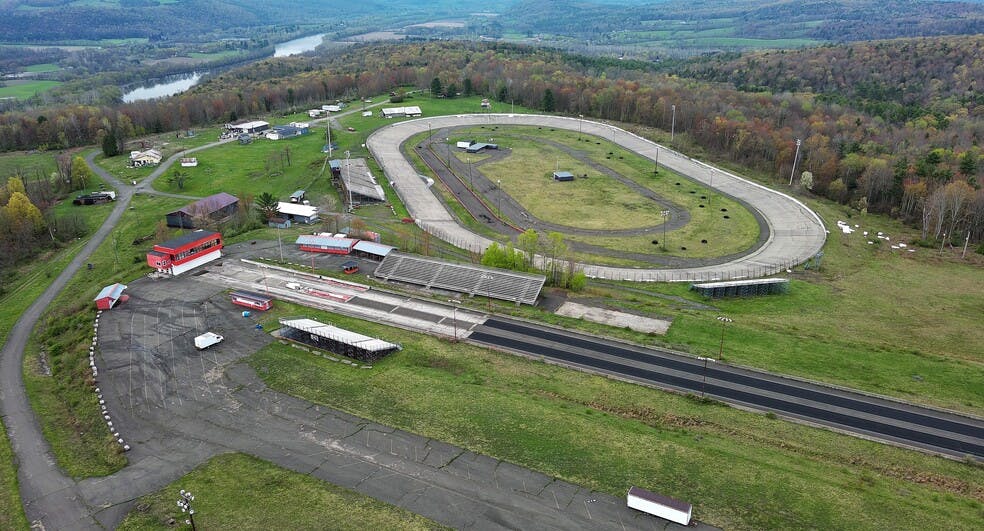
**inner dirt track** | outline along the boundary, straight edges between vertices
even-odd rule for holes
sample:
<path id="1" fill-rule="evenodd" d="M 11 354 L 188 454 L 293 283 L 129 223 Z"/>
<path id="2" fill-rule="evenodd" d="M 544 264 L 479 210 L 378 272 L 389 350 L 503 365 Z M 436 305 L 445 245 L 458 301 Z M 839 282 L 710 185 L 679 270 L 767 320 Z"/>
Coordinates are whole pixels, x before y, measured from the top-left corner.
<path id="1" fill-rule="evenodd" d="M 578 131 L 607 139 L 654 162 L 659 158 L 660 164 L 739 201 L 763 219 L 768 229 L 768 235 L 763 244 L 743 255 L 723 263 L 696 267 L 645 269 L 581 264 L 587 277 L 634 281 L 674 281 L 733 280 L 771 275 L 809 260 L 822 249 L 827 233 L 819 216 L 795 198 L 685 156 L 631 133 L 604 123 L 557 116 L 513 114 L 472 114 L 413 119 L 380 128 L 367 139 L 367 145 L 418 226 L 437 237 L 460 248 L 481 252 L 493 242 L 461 226 L 429 188 L 425 179 L 420 176 L 402 152 L 404 143 L 414 135 L 451 127 L 493 125 L 526 125 Z"/>

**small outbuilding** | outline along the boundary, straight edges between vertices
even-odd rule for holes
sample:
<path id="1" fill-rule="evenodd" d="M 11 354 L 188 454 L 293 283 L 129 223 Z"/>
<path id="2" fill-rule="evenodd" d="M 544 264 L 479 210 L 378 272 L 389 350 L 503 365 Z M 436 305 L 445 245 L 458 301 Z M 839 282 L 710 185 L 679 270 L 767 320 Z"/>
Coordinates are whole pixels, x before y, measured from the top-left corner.
<path id="1" fill-rule="evenodd" d="M 198 159 L 195 157 L 186 157 L 180 159 L 180 165 L 183 167 L 197 167 L 198 163 Z"/>
<path id="2" fill-rule="evenodd" d="M 553 179 L 557 181 L 565 182 L 574 180 L 574 176 L 571 172 L 567 171 L 554 171 L 553 174 Z"/>
<path id="3" fill-rule="evenodd" d="M 357 256 L 370 259 L 376 261 L 382 261 L 390 253 L 396 250 L 398 248 L 387 245 L 364 240 L 361 240 L 353 246 L 352 253 Z"/>
<path id="4" fill-rule="evenodd" d="M 474 142 L 466 148 L 466 152 L 471 154 L 478 153 L 482 151 L 487 149 L 494 150 L 498 150 L 498 145 L 493 143 L 474 143 Z"/>
<path id="5" fill-rule="evenodd" d="M 237 197 L 225 192 L 221 192 L 202 199 L 166 215 L 166 222 L 169 227 L 186 228 L 196 228 L 196 221 L 201 221 L 207 219 L 218 221 L 225 219 L 235 214 L 238 208 L 239 202 Z"/>
<path id="6" fill-rule="evenodd" d="M 118 283 L 104 287 L 94 299 L 97 309 L 102 310 L 109 310 L 119 302 L 124 302 L 128 300 L 128 296 L 122 293 L 128 286 Z"/>
<path id="7" fill-rule="evenodd" d="M 282 217 L 273 217 L 268 220 L 268 227 L 272 228 L 285 229 L 290 228 L 292 224 L 290 220 Z"/>
<path id="8" fill-rule="evenodd" d="M 299 245 L 300 250 L 312 252 L 347 255 L 351 253 L 353 248 L 358 241 L 355 239 L 335 236 L 313 235 L 302 235 L 297 238 L 295 243 Z"/>
<path id="9" fill-rule="evenodd" d="M 278 207 L 279 217 L 284 218 L 292 222 L 310 224 L 315 223 L 319 220 L 318 207 L 299 203 L 283 202 L 279 202 Z"/>

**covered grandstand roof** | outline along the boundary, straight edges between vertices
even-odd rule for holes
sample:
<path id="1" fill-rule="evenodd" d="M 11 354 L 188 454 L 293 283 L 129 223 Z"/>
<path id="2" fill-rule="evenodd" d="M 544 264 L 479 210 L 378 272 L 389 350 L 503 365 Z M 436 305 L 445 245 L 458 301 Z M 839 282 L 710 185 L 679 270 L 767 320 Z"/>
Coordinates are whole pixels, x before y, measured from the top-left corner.
<path id="1" fill-rule="evenodd" d="M 545 282 L 545 276 L 468 264 L 464 264 L 394 252 L 390 252 L 375 270 L 374 277 L 405 282 L 421 285 L 427 288 L 439 288 L 471 295 L 479 295 L 519 303 L 534 304 Z"/>
<path id="2" fill-rule="evenodd" d="M 364 240 L 360 240 L 353 248 L 354 251 L 360 251 L 375 255 L 384 257 L 396 249 L 396 247 Z"/>
<path id="3" fill-rule="evenodd" d="M 359 158 L 344 161 L 340 168 L 342 181 L 345 189 L 369 199 L 380 201 L 385 201 L 385 194 L 382 188 L 372 175 L 364 159 Z"/>
<path id="4" fill-rule="evenodd" d="M 398 345 L 326 324 L 307 318 L 299 319 L 280 319 L 281 324 L 323 337 L 331 339 L 369 351 L 374 352 L 389 349 L 397 349 Z"/>

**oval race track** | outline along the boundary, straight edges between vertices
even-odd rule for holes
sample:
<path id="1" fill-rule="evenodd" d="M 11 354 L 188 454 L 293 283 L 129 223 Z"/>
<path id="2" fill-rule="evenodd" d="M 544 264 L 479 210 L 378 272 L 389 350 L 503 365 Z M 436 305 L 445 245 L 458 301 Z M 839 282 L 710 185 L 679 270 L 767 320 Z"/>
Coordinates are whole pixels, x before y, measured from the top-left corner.
<path id="1" fill-rule="evenodd" d="M 637 269 L 584 264 L 583 269 L 588 277 L 635 281 L 672 281 L 733 280 L 771 275 L 808 260 L 821 250 L 827 233 L 819 216 L 796 199 L 732 174 L 687 157 L 628 132 L 603 123 L 556 116 L 511 114 L 473 114 L 414 119 L 400 122 L 379 129 L 367 138 L 367 146 L 415 220 L 422 229 L 445 241 L 479 253 L 493 242 L 462 227 L 429 188 L 401 151 L 402 144 L 413 135 L 461 126 L 506 125 L 539 126 L 580 131 L 607 139 L 654 162 L 658 156 L 660 164 L 745 203 L 761 215 L 769 229 L 768 238 L 762 246 L 730 262 L 702 267 L 671 269 Z"/>

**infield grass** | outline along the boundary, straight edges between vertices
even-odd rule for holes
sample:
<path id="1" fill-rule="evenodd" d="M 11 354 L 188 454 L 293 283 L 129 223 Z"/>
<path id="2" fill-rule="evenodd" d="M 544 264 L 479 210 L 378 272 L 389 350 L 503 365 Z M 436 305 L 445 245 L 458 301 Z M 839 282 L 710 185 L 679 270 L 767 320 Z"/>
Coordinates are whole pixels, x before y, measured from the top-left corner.
<path id="1" fill-rule="evenodd" d="M 637 485 L 695 503 L 695 518 L 729 529 L 851 528 L 856 529 L 923 529 L 939 525 L 942 513 L 949 528 L 972 528 L 982 515 L 984 469 L 976 465 L 946 460 L 747 412 L 525 359 L 341 316 L 280 304 L 264 317 L 272 327 L 278 315 L 303 315 L 329 320 L 338 326 L 402 344 L 404 349 L 363 372 L 275 342 L 247 359 L 271 388 L 397 427 L 458 445 L 621 497 L 630 485 Z"/>
<path id="2" fill-rule="evenodd" d="M 181 489 L 194 493 L 195 524 L 201 529 L 220 530 L 267 529 L 326 529 L 359 531 L 369 529 L 431 530 L 445 528 L 428 519 L 354 491 L 333 485 L 308 475 L 293 472 L 244 454 L 227 454 L 218 456 L 156 493 L 139 498 L 134 509 L 116 529 L 123 531 L 189 529 L 184 523 L 187 517 L 176 505 Z M 173 518 L 177 525 L 167 523 Z"/>

